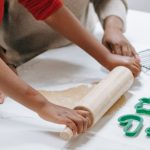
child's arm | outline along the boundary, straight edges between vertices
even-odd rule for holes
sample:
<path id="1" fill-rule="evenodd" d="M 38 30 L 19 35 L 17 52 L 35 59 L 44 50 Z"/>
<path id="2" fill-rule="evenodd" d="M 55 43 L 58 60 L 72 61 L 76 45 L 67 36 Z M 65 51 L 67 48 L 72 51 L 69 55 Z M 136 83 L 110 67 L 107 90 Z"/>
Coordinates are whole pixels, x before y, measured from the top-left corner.
<path id="1" fill-rule="evenodd" d="M 7 95 L 11 97 L 15 100 L 20 103 L 39 114 L 42 118 L 48 121 L 51 121 L 55 123 L 64 124 L 71 128 L 73 130 L 74 134 L 78 132 L 79 133 L 81 133 L 87 130 L 88 124 L 90 124 L 88 119 L 89 115 L 89 113 L 85 111 L 77 111 L 69 109 L 62 107 L 57 106 L 47 101 L 39 92 L 35 90 L 19 78 L 14 72 L 10 70 L 8 66 L 0 59 L 0 70 L 1 68 L 0 75 L 0 89 Z M 81 116 L 87 116 L 87 119 L 83 117 Z"/>
<path id="2" fill-rule="evenodd" d="M 117 66 L 124 66 L 128 67 L 133 73 L 136 77 L 140 71 L 140 64 L 138 59 L 129 57 L 123 57 L 111 54 L 108 49 L 101 44 L 89 33 L 85 30 L 85 29 L 70 11 L 62 4 L 61 0 L 29 0 L 19 0 L 19 2 L 27 8 L 37 20 L 45 20 L 46 23 L 62 34 L 73 42 L 75 43 L 83 49 L 92 56 L 100 63 L 105 67 L 110 70 Z"/>
<path id="3" fill-rule="evenodd" d="M 75 43 L 82 48 L 88 53 L 92 56 L 100 63 L 108 69 L 110 70 L 117 66 L 121 65 L 124 66 L 128 67 L 133 73 L 136 77 L 137 76 L 141 69 L 139 61 L 133 58 L 120 56 L 114 55 L 110 53 L 108 49 L 107 49 L 101 44 L 89 33 L 85 30 L 85 29 L 69 10 L 64 6 L 61 8 L 56 12 L 45 20 L 45 22 L 56 30 Z"/>

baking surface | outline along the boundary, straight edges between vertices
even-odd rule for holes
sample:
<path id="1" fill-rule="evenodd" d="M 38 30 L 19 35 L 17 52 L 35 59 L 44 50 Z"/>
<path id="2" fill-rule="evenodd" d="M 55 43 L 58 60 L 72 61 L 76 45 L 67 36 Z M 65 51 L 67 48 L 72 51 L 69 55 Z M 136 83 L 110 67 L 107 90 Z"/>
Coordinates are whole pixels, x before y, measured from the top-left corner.
<path id="1" fill-rule="evenodd" d="M 34 150 L 32 149 L 41 150 L 92 150 L 90 149 L 97 150 L 101 149 L 104 150 L 144 150 L 148 150 L 150 146 L 150 139 L 145 136 L 144 128 L 150 127 L 150 116 L 142 116 L 144 119 L 144 127 L 138 137 L 134 138 L 129 138 L 124 136 L 122 127 L 119 126 L 117 120 L 119 116 L 130 113 L 135 113 L 134 106 L 138 101 L 139 98 L 144 97 L 150 97 L 150 76 L 143 73 L 141 73 L 140 77 L 137 78 L 133 86 L 125 96 L 120 100 L 110 110 L 95 126 L 86 133 L 68 142 L 61 139 L 56 131 L 62 131 L 65 127 L 62 125 L 58 125 L 42 120 L 33 112 L 17 103 L 9 98 L 5 101 L 4 105 L 0 105 L 0 149 L 5 150 Z M 76 87 L 75 92 L 80 86 L 84 92 L 88 92 L 89 89 L 88 84 L 99 81 L 108 73 L 99 64 L 86 54 L 79 48 L 76 46 L 72 45 L 67 47 L 49 51 L 46 52 L 18 68 L 19 74 L 24 80 L 37 89 L 52 91 L 51 93 L 55 101 L 55 94 L 60 96 L 61 90 L 65 90 L 65 95 L 73 91 L 66 89 Z M 150 14 L 136 11 L 129 11 L 128 20 L 128 30 L 126 34 L 135 46 L 138 51 L 150 48 L 149 38 Z M 99 33 L 98 24 L 95 33 Z"/>

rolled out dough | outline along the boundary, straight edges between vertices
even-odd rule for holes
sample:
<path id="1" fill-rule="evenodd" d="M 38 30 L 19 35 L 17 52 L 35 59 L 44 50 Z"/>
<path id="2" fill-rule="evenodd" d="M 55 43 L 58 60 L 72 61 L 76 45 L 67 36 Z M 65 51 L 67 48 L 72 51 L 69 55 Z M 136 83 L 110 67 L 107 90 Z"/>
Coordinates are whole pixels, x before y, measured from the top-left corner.
<path id="1" fill-rule="evenodd" d="M 60 91 L 53 91 L 39 90 L 39 91 L 43 96 L 47 98 L 47 100 L 55 104 L 69 108 L 73 109 L 79 102 L 82 98 L 88 94 L 88 92 L 89 92 L 93 89 L 96 84 L 91 84 L 90 86 L 88 85 L 82 85 L 75 87 Z M 116 111 L 120 108 L 121 108 L 126 101 L 124 96 L 122 96 L 118 102 L 106 113 L 112 113 Z"/>
<path id="2" fill-rule="evenodd" d="M 74 108 L 75 105 L 86 95 L 87 95 L 87 93 L 95 86 L 94 84 L 89 86 L 87 85 L 83 85 L 71 88 L 61 91 L 51 91 L 39 90 L 40 93 L 46 98 L 47 98 L 47 100 L 55 104 L 66 107 L 70 108 Z"/>

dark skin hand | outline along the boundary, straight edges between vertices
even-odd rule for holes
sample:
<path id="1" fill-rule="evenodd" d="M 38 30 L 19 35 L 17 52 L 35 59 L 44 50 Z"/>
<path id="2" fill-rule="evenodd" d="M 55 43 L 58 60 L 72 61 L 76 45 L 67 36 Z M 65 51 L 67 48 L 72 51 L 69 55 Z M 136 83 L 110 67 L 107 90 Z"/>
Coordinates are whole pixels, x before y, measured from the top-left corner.
<path id="1" fill-rule="evenodd" d="M 114 67 L 119 66 L 119 63 L 122 62 L 122 65 L 130 69 L 131 71 L 132 69 L 132 72 L 134 76 L 134 77 L 138 76 L 141 71 L 141 67 L 140 62 L 138 59 L 131 59 L 130 57 L 126 56 L 124 56 L 124 59 L 123 59 L 117 55 L 112 54 L 112 56 L 108 56 L 107 60 L 108 59 L 109 59 L 109 63 L 111 63 L 111 65 L 109 64 L 108 63 L 106 67 L 110 70 L 112 70 Z"/>
<path id="2" fill-rule="evenodd" d="M 102 41 L 103 44 L 114 54 L 125 56 L 134 57 L 138 59 L 140 59 L 135 49 L 132 45 L 127 39 L 124 35 L 123 32 L 124 29 L 122 20 L 118 17 L 114 16 L 111 16 L 107 17 L 104 21 L 104 33 Z"/>
<path id="3" fill-rule="evenodd" d="M 91 125 L 90 114 L 88 111 L 80 110 L 71 110 L 64 107 L 55 105 L 53 103 L 53 108 L 51 103 L 46 105 L 41 109 L 39 115 L 45 120 L 50 121 L 56 123 L 62 124 L 66 124 L 70 129 L 72 129 L 74 135 L 86 132 L 87 130 L 90 126 Z"/>

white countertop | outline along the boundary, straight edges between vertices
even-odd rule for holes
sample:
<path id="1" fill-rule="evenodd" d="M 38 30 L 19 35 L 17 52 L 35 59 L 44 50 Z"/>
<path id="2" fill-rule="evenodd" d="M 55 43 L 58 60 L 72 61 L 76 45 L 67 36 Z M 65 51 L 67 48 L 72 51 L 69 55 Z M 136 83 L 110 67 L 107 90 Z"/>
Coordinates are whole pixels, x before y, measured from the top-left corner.
<path id="1" fill-rule="evenodd" d="M 124 137 L 122 128 L 118 126 L 117 118 L 121 115 L 135 113 L 134 106 L 138 101 L 139 98 L 144 97 L 150 97 L 150 77 L 142 72 L 140 76 L 136 80 L 131 90 L 126 95 L 127 99 L 121 108 L 114 108 L 112 112 L 108 114 L 88 132 L 69 142 L 64 141 L 59 138 L 58 134 L 52 131 L 60 131 L 65 127 L 46 122 L 41 119 L 33 112 L 8 98 L 3 105 L 0 105 L 0 149 L 3 150 L 65 150 L 67 149 L 72 150 L 121 150 L 148 150 L 150 146 L 150 138 L 145 137 L 144 129 L 150 126 L 150 116 L 143 116 L 144 120 L 144 127 L 138 137 L 134 138 Z M 19 73 L 22 78 L 36 88 L 54 90 L 64 89 L 65 88 L 83 83 L 88 83 L 99 80 L 101 78 L 106 74 L 102 68 L 90 57 L 82 51 L 76 46 L 72 45 L 64 48 L 48 51 L 37 57 L 19 68 Z M 150 40 L 149 36 L 150 32 L 150 14 L 136 11 L 129 11 L 127 23 L 128 25 L 126 34 L 138 51 L 150 48 Z M 94 31 L 98 33 L 98 30 Z"/>

